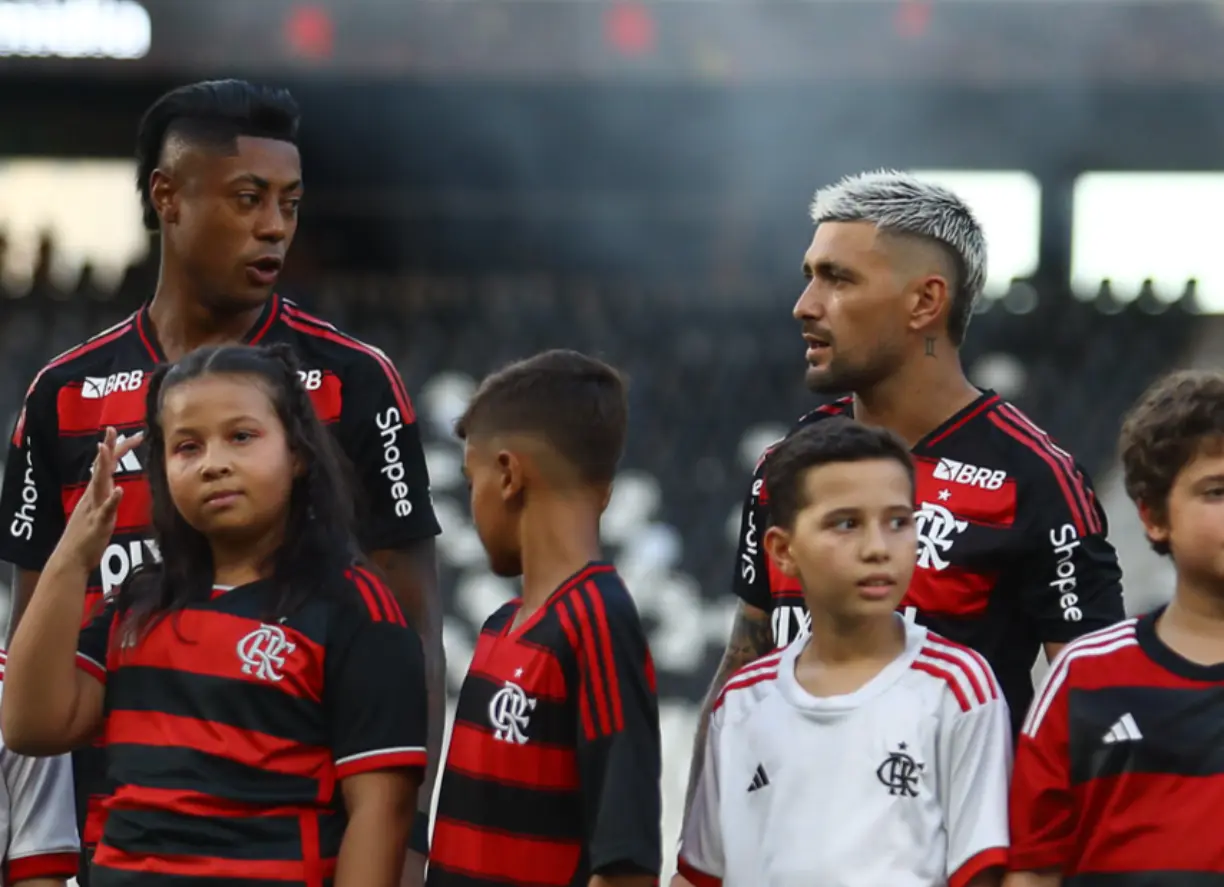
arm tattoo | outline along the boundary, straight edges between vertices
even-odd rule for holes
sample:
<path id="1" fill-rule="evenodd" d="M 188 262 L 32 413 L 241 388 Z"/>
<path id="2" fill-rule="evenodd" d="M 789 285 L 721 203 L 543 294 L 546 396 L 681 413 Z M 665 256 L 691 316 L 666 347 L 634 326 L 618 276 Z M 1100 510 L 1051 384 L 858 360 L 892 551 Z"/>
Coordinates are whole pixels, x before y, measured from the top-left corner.
<path id="1" fill-rule="evenodd" d="M 740 601 L 725 653 L 701 708 L 695 740 L 685 801 L 684 815 L 687 819 L 703 763 L 706 741 L 713 705 L 732 674 L 752 662 L 770 652 L 774 647 L 773 627 L 769 614 L 748 606 Z"/>

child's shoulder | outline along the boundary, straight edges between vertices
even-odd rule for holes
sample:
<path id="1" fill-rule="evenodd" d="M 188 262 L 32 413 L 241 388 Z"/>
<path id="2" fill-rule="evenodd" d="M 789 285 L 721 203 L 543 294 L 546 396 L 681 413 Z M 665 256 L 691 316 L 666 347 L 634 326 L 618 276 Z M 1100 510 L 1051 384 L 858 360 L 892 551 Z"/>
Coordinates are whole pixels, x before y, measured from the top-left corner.
<path id="1" fill-rule="evenodd" d="M 713 712 L 724 711 L 723 718 L 735 719 L 739 716 L 753 709 L 774 690 L 785 650 L 781 649 L 762 657 L 732 673 L 714 703 Z"/>
<path id="2" fill-rule="evenodd" d="M 933 691 L 941 702 L 950 700 L 961 713 L 975 711 L 1003 699 L 1002 691 L 992 668 L 985 658 L 978 652 L 929 630 L 911 629 L 911 643 L 917 648 L 910 661 L 910 681 Z"/>

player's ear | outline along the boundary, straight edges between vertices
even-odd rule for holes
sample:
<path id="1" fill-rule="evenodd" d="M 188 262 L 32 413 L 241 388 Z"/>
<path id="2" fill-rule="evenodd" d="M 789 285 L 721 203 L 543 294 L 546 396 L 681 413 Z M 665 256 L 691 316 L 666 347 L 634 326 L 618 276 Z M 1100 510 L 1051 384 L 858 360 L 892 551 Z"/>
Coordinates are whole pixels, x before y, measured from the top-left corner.
<path id="1" fill-rule="evenodd" d="M 168 171 L 158 168 L 152 172 L 150 177 L 149 190 L 150 200 L 159 217 L 164 223 L 171 224 L 177 222 L 179 217 L 178 190 L 174 181 Z"/>
<path id="2" fill-rule="evenodd" d="M 496 460 L 500 476 L 500 490 L 503 501 L 509 501 L 519 496 L 522 492 L 524 485 L 524 475 L 525 467 L 521 458 L 517 453 L 507 450 L 501 450 L 497 452 Z"/>
<path id="3" fill-rule="evenodd" d="M 791 534 L 786 530 L 776 525 L 770 527 L 766 532 L 763 538 L 763 544 L 767 553 L 781 571 L 786 575 L 793 578 L 797 578 L 799 574 L 798 568 L 791 553 Z"/>
<path id="4" fill-rule="evenodd" d="M 1138 506 L 1138 513 L 1145 530 L 1146 535 L 1151 543 L 1168 545 L 1170 534 L 1167 518 L 1163 509 L 1154 509 L 1149 504 L 1140 502 Z"/>
<path id="5" fill-rule="evenodd" d="M 908 296 L 907 305 L 909 312 L 909 327 L 914 330 L 934 330 L 941 316 L 945 316 L 950 306 L 951 293 L 948 286 L 948 282 L 942 275 L 929 274 L 915 280 Z"/>

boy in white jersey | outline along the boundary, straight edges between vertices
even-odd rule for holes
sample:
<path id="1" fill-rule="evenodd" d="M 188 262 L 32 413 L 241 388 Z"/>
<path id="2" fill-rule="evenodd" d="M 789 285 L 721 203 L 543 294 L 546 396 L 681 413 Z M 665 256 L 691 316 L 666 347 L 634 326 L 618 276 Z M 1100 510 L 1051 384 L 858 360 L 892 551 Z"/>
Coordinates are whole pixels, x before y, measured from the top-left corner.
<path id="1" fill-rule="evenodd" d="M 713 710 L 703 771 L 682 836 L 678 871 L 697 887 L 996 887 L 1001 881 L 1008 848 L 1007 795 L 1012 750 L 1008 710 L 985 659 L 902 619 L 895 611 L 915 568 L 914 468 L 906 445 L 890 432 L 832 418 L 793 435 L 772 452 L 765 467 L 772 522 L 762 541 L 781 571 L 800 580 L 811 616 L 811 633 L 732 675 Z"/>
<path id="2" fill-rule="evenodd" d="M 27 757 L 13 752 L 0 740 L 0 882 L 3 887 L 62 887 L 77 873 L 79 848 L 70 757 L 66 755 L 42 758 Z M 0 651 L 0 691 L 6 657 Z"/>

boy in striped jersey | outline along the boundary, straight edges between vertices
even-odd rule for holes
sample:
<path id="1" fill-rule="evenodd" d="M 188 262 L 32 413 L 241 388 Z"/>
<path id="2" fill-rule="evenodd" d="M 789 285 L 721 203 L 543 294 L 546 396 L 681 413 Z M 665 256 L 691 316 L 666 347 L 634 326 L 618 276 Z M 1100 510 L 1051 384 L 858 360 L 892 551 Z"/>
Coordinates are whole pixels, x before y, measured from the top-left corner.
<path id="1" fill-rule="evenodd" d="M 1120 447 L 1127 492 L 1136 504 L 1154 551 L 1172 557 L 1176 570 L 1175 592 L 1168 606 L 1069 643 L 1055 661 L 1026 718 L 1020 735 L 1010 804 L 1013 841 L 1006 887 L 1175 887 L 1224 883 L 1224 840 L 1220 838 L 1224 797 L 1224 373 L 1178 372 L 1155 383 L 1132 410 L 1123 424 Z"/>
<path id="2" fill-rule="evenodd" d="M 771 494 L 771 521 L 763 542 L 780 570 L 800 581 L 811 616 L 811 633 L 733 675 L 715 705 L 694 803 L 683 828 L 678 869 L 696 887 L 806 887 L 814 883 L 844 887 L 998 887 L 1008 846 L 1006 803 L 1011 751 L 1008 709 L 990 667 L 980 655 L 941 638 L 894 612 L 915 568 L 914 467 L 904 443 L 890 432 L 836 417 L 797 432 L 769 454 L 765 470 Z"/>

